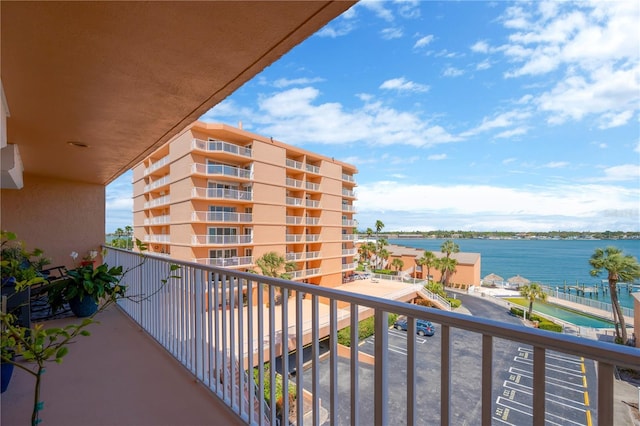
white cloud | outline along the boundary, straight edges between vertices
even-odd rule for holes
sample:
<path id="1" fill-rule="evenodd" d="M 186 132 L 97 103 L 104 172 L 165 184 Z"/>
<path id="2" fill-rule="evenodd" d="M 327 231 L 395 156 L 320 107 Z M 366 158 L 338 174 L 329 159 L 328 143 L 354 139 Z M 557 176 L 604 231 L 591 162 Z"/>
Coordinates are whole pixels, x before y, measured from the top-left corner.
<path id="1" fill-rule="evenodd" d="M 620 218 L 618 229 L 637 230 L 638 225 L 635 220 L 640 214 L 637 201 L 640 197 L 640 189 L 633 190 L 607 185 L 559 185 L 516 188 L 481 185 L 455 185 L 443 186 L 400 183 L 388 181 L 359 184 L 357 201 L 358 219 L 361 223 L 367 223 L 369 218 L 381 219 L 388 229 L 409 229 L 413 230 L 434 229 L 515 230 L 555 230 L 559 229 L 604 230 L 610 225 L 612 215 Z"/>
<path id="2" fill-rule="evenodd" d="M 499 133 L 494 136 L 496 138 L 510 138 L 512 137 L 526 134 L 528 130 L 528 128 L 524 126 L 521 126 L 514 129 L 509 130 L 505 131 Z"/>
<path id="3" fill-rule="evenodd" d="M 384 82 L 380 85 L 380 89 L 395 90 L 399 91 L 418 92 L 427 92 L 430 86 L 408 81 L 403 77 L 399 78 L 391 79 Z"/>
<path id="4" fill-rule="evenodd" d="M 592 181 L 603 182 L 613 182 L 636 181 L 640 183 L 640 164 L 626 164 L 605 168 L 603 171 L 605 176 L 598 178 L 592 180 Z"/>
<path id="5" fill-rule="evenodd" d="M 420 48 L 428 45 L 434 40 L 434 36 L 432 35 L 428 35 L 421 38 L 417 41 L 416 42 L 413 47 L 416 48 Z"/>
<path id="6" fill-rule="evenodd" d="M 563 168 L 569 165 L 569 163 L 568 162 L 560 161 L 554 161 L 556 162 L 551 162 L 547 163 L 542 166 L 544 168 L 553 168 L 551 169 L 559 168 Z"/>
<path id="7" fill-rule="evenodd" d="M 433 154 L 428 156 L 427 159 L 431 161 L 436 161 L 443 160 L 447 159 L 447 154 L 441 153 L 443 154 Z"/>
<path id="8" fill-rule="evenodd" d="M 420 0 L 395 0 L 394 2 L 398 7 L 398 11 L 399 15 L 405 18 L 410 19 L 414 19 L 420 17 L 421 14 L 419 6 L 420 6 Z"/>
<path id="9" fill-rule="evenodd" d="M 382 38 L 386 40 L 390 40 L 400 38 L 403 36 L 403 32 L 401 28 L 386 28 L 382 30 L 381 29 L 381 34 Z"/>
<path id="10" fill-rule="evenodd" d="M 617 127 L 627 124 L 633 115 L 633 111 L 629 110 L 618 113 L 610 112 L 606 113 L 601 116 L 601 123 L 599 126 L 600 129 L 605 129 Z"/>
<path id="11" fill-rule="evenodd" d="M 283 88 L 295 85 L 307 85 L 319 82 L 323 82 L 325 79 L 318 77 L 314 78 L 303 78 L 291 79 L 283 78 L 276 80 L 273 84 L 273 86 L 279 88 Z"/>
<path id="12" fill-rule="evenodd" d="M 470 47 L 473 52 L 480 53 L 488 53 L 490 49 L 489 44 L 485 41 L 479 41 Z"/>
<path id="13" fill-rule="evenodd" d="M 491 64 L 489 60 L 484 60 L 476 65 L 476 70 L 486 70 L 491 68 Z"/>
<path id="14" fill-rule="evenodd" d="M 364 7 L 368 9 L 374 13 L 377 17 L 382 19 L 388 22 L 391 22 L 395 19 L 391 10 L 385 7 L 388 3 L 377 0 L 361 0 L 356 4 L 360 7 Z"/>
<path id="15" fill-rule="evenodd" d="M 460 76 L 464 74 L 464 71 L 460 69 L 456 68 L 452 66 L 447 66 L 443 71 L 443 76 L 448 77 L 456 77 Z"/>
<path id="16" fill-rule="evenodd" d="M 481 133 L 500 128 L 510 127 L 530 117 L 531 114 L 527 112 L 514 110 L 500 114 L 492 118 L 484 117 L 480 125 L 461 134 L 460 137 L 466 137 L 475 135 Z M 523 127 L 519 127 L 521 128 L 513 130 L 511 135 L 522 134 L 527 130 Z M 506 137 L 510 136 L 509 132 L 500 137 Z"/>

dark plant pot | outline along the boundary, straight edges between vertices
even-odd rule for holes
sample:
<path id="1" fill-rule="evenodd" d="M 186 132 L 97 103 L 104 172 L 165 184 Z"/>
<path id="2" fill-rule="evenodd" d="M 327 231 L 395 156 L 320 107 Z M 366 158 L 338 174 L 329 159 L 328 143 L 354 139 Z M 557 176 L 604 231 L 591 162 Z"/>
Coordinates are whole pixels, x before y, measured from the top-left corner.
<path id="1" fill-rule="evenodd" d="M 14 365 L 10 363 L 6 362 L 0 363 L 1 373 L 0 393 L 4 393 L 7 389 L 9 385 L 12 375 L 14 369 Z M 13 360 L 13 355 L 12 358 Z"/>
<path id="2" fill-rule="evenodd" d="M 77 317 L 81 318 L 88 317 L 92 315 L 97 311 L 98 305 L 92 296 L 87 295 L 82 299 L 75 297 L 69 301 L 69 306 L 71 310 Z"/>

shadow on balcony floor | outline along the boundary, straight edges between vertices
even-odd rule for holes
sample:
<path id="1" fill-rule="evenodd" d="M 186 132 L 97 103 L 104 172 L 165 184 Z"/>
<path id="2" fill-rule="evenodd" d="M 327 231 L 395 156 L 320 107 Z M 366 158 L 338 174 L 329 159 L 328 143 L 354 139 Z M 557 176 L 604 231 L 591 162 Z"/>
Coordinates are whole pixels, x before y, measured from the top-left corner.
<path id="1" fill-rule="evenodd" d="M 79 338 L 77 342 L 71 345 L 69 353 L 60 365 L 53 363 L 49 365 L 43 378 L 41 399 L 45 403 L 41 414 L 42 424 L 50 426 L 145 425 L 222 425 L 245 424 L 215 396 L 200 384 L 170 355 L 115 306 L 95 317 L 100 323 L 89 327 L 92 336 Z M 34 379 L 25 372 L 15 369 L 9 388 L 2 396 L 1 424 L 7 426 L 30 425 Z M 79 321 L 76 317 L 49 321 L 46 326 L 62 326 Z"/>

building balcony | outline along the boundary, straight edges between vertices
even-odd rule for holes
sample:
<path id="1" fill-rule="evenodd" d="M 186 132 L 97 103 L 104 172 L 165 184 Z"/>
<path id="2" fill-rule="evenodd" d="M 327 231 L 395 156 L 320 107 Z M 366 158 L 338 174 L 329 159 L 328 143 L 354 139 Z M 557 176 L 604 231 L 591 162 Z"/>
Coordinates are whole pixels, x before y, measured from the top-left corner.
<path id="1" fill-rule="evenodd" d="M 303 188 L 304 184 L 304 182 L 303 181 L 287 177 L 285 180 L 285 182 L 286 186 L 298 188 Z"/>
<path id="2" fill-rule="evenodd" d="M 250 213 L 224 212 L 216 211 L 193 211 L 191 220 L 195 222 L 211 222 L 234 223 L 252 223 L 252 214 Z"/>
<path id="3" fill-rule="evenodd" d="M 252 201 L 252 192 L 250 191 L 230 189 L 220 188 L 207 188 L 197 187 L 192 189 L 192 197 L 195 198 L 218 199 L 236 200 L 247 201 Z"/>
<path id="4" fill-rule="evenodd" d="M 305 259 L 305 253 L 303 252 L 289 252 L 287 253 L 286 253 L 285 257 L 287 261 L 296 261 L 300 260 Z"/>
<path id="5" fill-rule="evenodd" d="M 311 208 L 319 208 L 320 206 L 320 201 L 308 199 L 304 201 L 306 202 L 305 203 L 306 207 Z"/>
<path id="6" fill-rule="evenodd" d="M 357 226 L 356 221 L 351 219 L 343 219 L 342 222 L 342 226 L 349 227 Z"/>
<path id="7" fill-rule="evenodd" d="M 169 164 L 170 159 L 169 155 L 166 155 L 166 156 L 154 162 L 148 167 L 145 169 L 144 174 L 145 176 L 148 175 L 161 168 L 168 164 Z"/>
<path id="8" fill-rule="evenodd" d="M 286 203 L 287 205 L 296 206 L 303 206 L 304 202 L 304 200 L 300 198 L 290 197 L 286 197 Z"/>
<path id="9" fill-rule="evenodd" d="M 248 180 L 252 178 L 251 170 L 246 169 L 234 166 L 219 164 L 213 164 L 193 163 L 191 171 L 194 174 L 199 174 L 207 176 L 221 176 L 237 178 L 244 180 Z"/>
<path id="10" fill-rule="evenodd" d="M 354 183 L 355 185 L 355 179 L 353 175 L 351 175 L 343 173 L 342 176 L 342 180 L 348 182 Z"/>
<path id="11" fill-rule="evenodd" d="M 169 243 L 170 241 L 170 235 L 168 234 L 155 234 L 153 235 L 145 235 L 143 240 L 146 242 L 159 243 Z"/>
<path id="12" fill-rule="evenodd" d="M 308 251 L 310 252 L 306 252 L 306 259 L 312 259 L 321 257 L 321 252 L 319 251 Z"/>
<path id="13" fill-rule="evenodd" d="M 306 217 L 305 220 L 306 225 L 318 225 L 320 221 L 320 218 L 318 217 Z"/>
<path id="14" fill-rule="evenodd" d="M 321 237 L 321 235 L 319 234 L 305 234 L 305 241 L 310 242 L 315 242 L 320 241 Z"/>
<path id="15" fill-rule="evenodd" d="M 151 218 L 145 218 L 143 223 L 145 224 L 143 225 L 161 225 L 170 223 L 171 219 L 170 220 L 170 215 L 164 215 L 160 216 L 156 216 Z"/>
<path id="16" fill-rule="evenodd" d="M 303 168 L 303 163 L 287 158 L 286 161 L 286 167 L 292 168 L 300 170 L 304 169 Z"/>
<path id="17" fill-rule="evenodd" d="M 170 203 L 171 200 L 170 195 L 166 195 L 161 197 L 148 201 L 144 203 L 144 209 L 147 209 L 152 208 Z"/>
<path id="18" fill-rule="evenodd" d="M 292 272 L 292 279 L 298 279 L 319 275 L 320 273 L 320 268 L 313 268 L 311 269 L 295 271 Z"/>
<path id="19" fill-rule="evenodd" d="M 345 256 L 352 256 L 356 254 L 357 252 L 357 248 L 351 248 L 347 249 L 342 249 L 342 255 Z"/>
<path id="20" fill-rule="evenodd" d="M 203 151 L 220 153 L 231 154 L 239 156 L 251 158 L 252 156 L 252 149 L 226 142 L 217 140 L 208 140 L 208 141 L 197 139 L 193 139 L 192 144 L 192 148 L 201 150 Z"/>
<path id="21" fill-rule="evenodd" d="M 300 242 L 304 241 L 304 235 L 302 234 L 286 234 L 285 238 L 286 242 Z"/>
<path id="22" fill-rule="evenodd" d="M 306 181 L 308 182 L 305 182 L 305 186 L 306 190 L 311 191 L 317 192 L 320 191 L 320 184 L 315 183 Z"/>
<path id="23" fill-rule="evenodd" d="M 305 169 L 308 173 L 319 174 L 320 174 L 320 167 L 314 165 L 308 164 L 305 165 Z"/>
<path id="24" fill-rule="evenodd" d="M 202 258 L 194 259 L 195 262 L 204 265 L 229 268 L 233 267 L 253 265 L 253 258 L 250 256 L 247 257 L 241 257 L 219 258 Z"/>
<path id="25" fill-rule="evenodd" d="M 342 211 L 347 212 L 355 212 L 355 207 L 354 205 L 346 204 L 342 204 Z"/>
<path id="26" fill-rule="evenodd" d="M 293 224 L 298 225 L 303 223 L 305 218 L 301 216 L 286 216 L 286 224 Z"/>
<path id="27" fill-rule="evenodd" d="M 161 178 L 152 182 L 152 183 L 145 185 L 144 190 L 144 192 L 148 192 L 158 188 L 164 186 L 168 185 L 170 181 L 170 175 L 166 175 Z"/>
<path id="28" fill-rule="evenodd" d="M 357 263 L 349 263 L 345 264 L 342 264 L 342 271 L 344 271 L 355 270 L 357 265 L 355 264 Z"/>
<path id="29" fill-rule="evenodd" d="M 150 256 L 152 260 L 126 278 L 131 293 L 153 295 L 142 303 L 125 299 L 96 318 L 101 323 L 90 326 L 91 336 L 78 339 L 61 365 L 50 365 L 43 380 L 41 417 L 48 423 L 75 426 L 91 424 L 213 424 L 246 424 L 275 425 L 281 420 L 262 398 L 262 388 L 273 395 L 276 381 L 258 367 L 255 376 L 244 371 L 281 356 L 282 371 L 296 371 L 283 390 L 284 412 L 291 412 L 296 424 L 320 424 L 323 417 L 333 424 L 443 424 L 503 424 L 504 411 L 495 402 L 504 396 L 503 375 L 518 375 L 519 387 L 511 390 L 529 401 L 508 418 L 517 424 L 544 425 L 560 402 L 566 414 L 569 403 L 581 406 L 574 411 L 585 419 L 581 424 L 622 425 L 628 412 L 618 413 L 614 405 L 614 367 L 638 368 L 638 349 L 463 314 L 413 305 L 391 299 L 416 294 L 423 287 L 399 283 L 394 294 L 377 293 L 381 286 L 367 285 L 368 294 L 270 278 L 238 271 Z M 7 392 L 2 395 L 2 424 L 29 424 L 34 379 L 17 370 Z M 375 344 L 352 345 L 352 351 L 338 355 L 337 332 L 349 325 L 355 342 L 359 320 L 374 316 Z M 139 254 L 108 248 L 104 261 L 111 266 L 137 265 Z M 390 314 L 406 315 L 408 331 L 402 333 L 402 347 L 394 346 L 388 320 Z M 576 368 L 592 372 L 589 382 L 576 383 L 576 391 L 558 377 L 571 375 L 572 359 Z M 437 326 L 436 336 L 427 339 L 416 335 L 416 321 L 426 319 Z M 305 402 L 289 407 L 290 392 L 306 393 Z M 181 268 L 165 284 L 159 281 L 173 263 Z M 78 320 L 69 318 L 49 322 L 47 326 L 63 327 Z M 512 362 L 514 352 L 519 361 L 514 371 L 503 370 L 503 361 Z M 428 347 L 435 349 L 426 369 L 421 353 Z M 427 390 L 418 380 L 422 373 L 433 375 Z M 561 402 L 549 393 L 564 389 L 569 393 Z M 476 380 L 458 380 L 471 366 Z M 319 342 L 327 338 L 330 357 L 324 356 Z M 546 363 L 566 362 L 563 369 L 548 369 Z M 256 305 L 243 306 L 243 300 L 258 299 Z M 317 269 L 295 272 L 296 276 L 315 273 Z M 587 404 L 587 391 L 595 398 Z M 74 410 L 69 409 L 68 401 L 74 401 Z M 276 293 L 284 302 L 276 304 Z M 436 393 L 435 401 L 427 392 Z M 93 371 L 88 381 L 86 371 Z"/>
<path id="30" fill-rule="evenodd" d="M 346 197 L 355 198 L 356 196 L 355 191 L 342 188 L 342 195 Z"/>
<path id="31" fill-rule="evenodd" d="M 342 234 L 342 241 L 354 241 L 357 239 L 357 235 L 355 234 Z"/>
<path id="32" fill-rule="evenodd" d="M 192 235 L 192 245 L 244 245 L 252 243 L 252 235 Z"/>

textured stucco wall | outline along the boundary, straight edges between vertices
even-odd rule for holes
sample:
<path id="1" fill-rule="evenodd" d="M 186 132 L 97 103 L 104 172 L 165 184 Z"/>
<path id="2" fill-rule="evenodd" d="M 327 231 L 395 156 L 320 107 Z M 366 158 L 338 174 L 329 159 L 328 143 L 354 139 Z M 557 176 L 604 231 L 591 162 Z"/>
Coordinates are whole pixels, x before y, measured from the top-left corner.
<path id="1" fill-rule="evenodd" d="M 0 225 L 3 229 L 16 233 L 19 239 L 25 242 L 27 249 L 39 248 L 45 251 L 45 256 L 52 259 L 52 266 L 62 265 L 74 266 L 69 253 L 76 250 L 82 257 L 88 250 L 98 249 L 105 240 L 105 186 L 24 174 L 24 188 L 20 190 L 2 190 L 0 198 Z"/>

